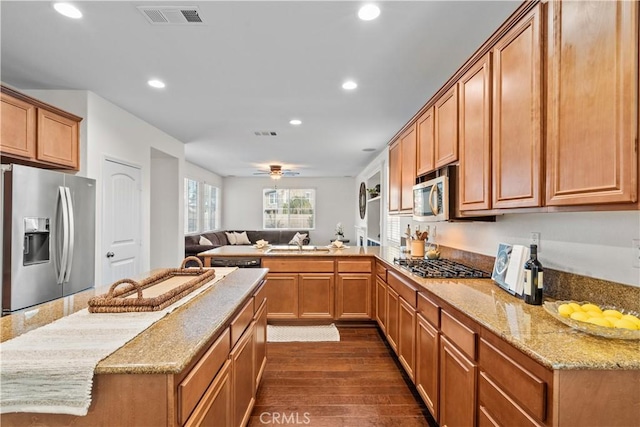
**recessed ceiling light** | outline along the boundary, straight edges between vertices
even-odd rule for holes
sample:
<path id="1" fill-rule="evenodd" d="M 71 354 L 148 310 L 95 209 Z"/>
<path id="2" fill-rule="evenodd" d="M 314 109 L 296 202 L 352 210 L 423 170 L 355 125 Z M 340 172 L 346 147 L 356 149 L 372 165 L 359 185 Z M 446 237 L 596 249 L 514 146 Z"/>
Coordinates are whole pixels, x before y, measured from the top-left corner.
<path id="1" fill-rule="evenodd" d="M 83 16 L 80 10 L 76 8 L 76 7 L 69 3 L 60 2 L 54 4 L 54 7 L 57 12 L 67 17 L 75 19 L 79 19 Z"/>
<path id="2" fill-rule="evenodd" d="M 148 81 L 148 85 L 152 87 L 162 89 L 160 88 L 165 88 L 165 83 L 157 79 L 152 79 Z"/>
<path id="3" fill-rule="evenodd" d="M 351 90 L 356 89 L 358 85 L 357 84 L 356 82 L 350 80 L 348 81 L 347 81 L 342 84 L 342 88 L 346 90 Z"/>
<path id="4" fill-rule="evenodd" d="M 292 125 L 299 125 L 303 122 L 301 120 L 297 119 L 293 119 L 288 122 Z"/>
<path id="5" fill-rule="evenodd" d="M 358 17 L 362 20 L 369 21 L 377 18 L 380 14 L 380 9 L 376 6 L 372 4 L 367 4 L 359 9 L 358 13 Z"/>
<path id="6" fill-rule="evenodd" d="M 365 148 L 361 151 L 368 152 L 373 152 L 377 150 L 374 148 Z"/>

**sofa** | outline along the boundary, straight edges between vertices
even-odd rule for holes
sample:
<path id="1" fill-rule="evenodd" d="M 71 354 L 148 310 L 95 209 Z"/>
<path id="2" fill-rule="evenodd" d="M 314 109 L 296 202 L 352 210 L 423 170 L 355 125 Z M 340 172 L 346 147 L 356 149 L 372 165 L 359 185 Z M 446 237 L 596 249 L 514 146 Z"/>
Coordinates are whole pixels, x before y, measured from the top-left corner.
<path id="1" fill-rule="evenodd" d="M 189 235 L 185 236 L 185 257 L 191 256 L 195 256 L 199 253 L 207 250 L 222 246 L 229 245 L 226 232 L 235 232 L 239 233 L 246 231 L 248 238 L 252 244 L 259 240 L 265 240 L 274 245 L 285 245 L 289 243 L 296 233 L 306 234 L 307 236 L 303 243 L 306 245 L 310 244 L 310 234 L 308 230 L 258 230 L 254 231 L 246 230 L 227 230 L 223 231 L 215 231 L 203 233 L 195 235 Z M 201 235 L 211 241 L 212 245 L 200 245 L 199 242 Z"/>

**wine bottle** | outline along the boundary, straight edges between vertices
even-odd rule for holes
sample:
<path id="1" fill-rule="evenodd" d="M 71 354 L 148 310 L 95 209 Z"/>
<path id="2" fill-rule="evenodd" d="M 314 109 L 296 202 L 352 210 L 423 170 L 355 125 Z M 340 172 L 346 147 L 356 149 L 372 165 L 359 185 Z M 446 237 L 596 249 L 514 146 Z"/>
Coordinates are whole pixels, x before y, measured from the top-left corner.
<path id="1" fill-rule="evenodd" d="M 537 257 L 537 245 L 533 244 L 530 247 L 530 257 L 524 265 L 524 289 L 523 298 L 526 304 L 541 305 L 543 301 L 543 268 Z"/>

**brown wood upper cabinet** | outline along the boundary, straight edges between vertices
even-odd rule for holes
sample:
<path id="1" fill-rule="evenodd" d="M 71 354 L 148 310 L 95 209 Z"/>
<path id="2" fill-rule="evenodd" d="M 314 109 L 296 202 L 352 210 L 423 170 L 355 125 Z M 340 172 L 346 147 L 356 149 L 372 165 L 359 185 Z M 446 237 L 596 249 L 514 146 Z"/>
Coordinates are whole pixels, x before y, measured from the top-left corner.
<path id="1" fill-rule="evenodd" d="M 637 201 L 638 177 L 637 126 L 638 77 L 637 70 L 638 46 L 638 2 L 566 2 L 550 1 L 548 11 L 548 37 L 547 112 L 548 116 L 547 139 L 547 205 L 569 205 L 632 202 Z"/>
<path id="2" fill-rule="evenodd" d="M 416 147 L 417 143 L 416 130 L 415 122 L 389 147 L 389 212 L 410 211 L 413 207 L 413 185 L 415 184 L 416 172 Z"/>
<path id="3" fill-rule="evenodd" d="M 417 141 L 415 124 L 413 125 L 400 137 L 401 143 L 401 151 L 402 155 L 401 170 L 401 191 L 400 210 L 404 211 L 413 209 L 413 186 L 415 185 L 416 177 L 416 147 Z"/>
<path id="4" fill-rule="evenodd" d="M 1 114 L 0 121 L 1 125 L 0 144 L 3 160 L 50 168 L 79 169 L 79 123 L 81 118 L 34 99 L 4 86 L 1 86 L 0 110 Z"/>
<path id="5" fill-rule="evenodd" d="M 539 3 L 499 40 L 492 49 L 493 63 L 492 71 L 493 77 L 493 104 L 492 149 L 493 208 L 535 207 L 542 206 L 542 151 L 542 66 L 541 7 Z"/>
<path id="6" fill-rule="evenodd" d="M 416 122 L 417 142 L 417 151 L 416 156 L 417 162 L 416 169 L 417 167 L 416 175 L 419 176 L 423 175 L 435 170 L 435 163 L 434 154 L 435 150 L 434 129 L 434 120 L 435 110 L 433 105 L 420 116 Z"/>
<path id="7" fill-rule="evenodd" d="M 458 86 L 455 85 L 441 96 L 435 103 L 435 144 L 434 148 L 435 160 L 435 167 L 438 168 L 454 162 L 458 160 Z"/>
<path id="8" fill-rule="evenodd" d="M 491 125 L 490 54 L 487 54 L 470 69 L 459 81 L 459 146 L 460 162 L 459 185 L 459 206 L 461 211 L 466 210 L 491 209 Z"/>
<path id="9" fill-rule="evenodd" d="M 389 202 L 388 204 L 389 212 L 398 212 L 400 209 L 401 187 L 401 147 L 400 140 L 397 140 L 390 145 L 389 152 Z"/>

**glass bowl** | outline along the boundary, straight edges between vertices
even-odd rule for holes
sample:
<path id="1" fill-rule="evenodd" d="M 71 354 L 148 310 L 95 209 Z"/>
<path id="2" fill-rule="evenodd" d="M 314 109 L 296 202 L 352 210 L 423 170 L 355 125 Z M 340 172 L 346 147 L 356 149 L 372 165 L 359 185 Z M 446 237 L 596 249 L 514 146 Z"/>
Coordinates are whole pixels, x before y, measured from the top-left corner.
<path id="1" fill-rule="evenodd" d="M 582 305 L 587 302 L 569 301 L 553 301 L 555 302 L 546 301 L 543 305 L 546 312 L 559 321 L 572 328 L 589 334 L 607 338 L 630 340 L 640 340 L 640 330 L 632 330 L 620 328 L 610 328 L 589 323 L 576 320 L 561 316 L 558 312 L 558 307 L 562 304 L 567 304 L 573 302 Z M 622 309 L 612 306 L 604 305 L 599 307 L 603 310 L 610 309 L 617 310 L 624 314 L 631 314 L 638 317 L 638 313 L 634 311 Z"/>

